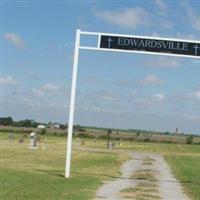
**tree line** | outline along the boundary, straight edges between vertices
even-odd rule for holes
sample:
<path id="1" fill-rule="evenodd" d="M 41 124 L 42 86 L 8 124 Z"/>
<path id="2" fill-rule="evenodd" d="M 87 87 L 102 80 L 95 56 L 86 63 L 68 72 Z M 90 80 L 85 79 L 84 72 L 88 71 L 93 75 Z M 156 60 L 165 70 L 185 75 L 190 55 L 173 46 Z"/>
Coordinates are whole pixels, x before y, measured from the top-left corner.
<path id="1" fill-rule="evenodd" d="M 42 124 L 46 126 L 46 128 L 48 128 L 52 126 L 52 124 L 58 124 L 58 123 L 51 123 L 53 122 L 45 123 L 37 122 L 32 119 L 28 119 L 16 121 L 13 120 L 12 117 L 0 117 L 0 125 L 5 126 L 11 126 L 20 127 L 33 128 L 37 128 L 38 126 L 38 125 Z M 78 131 L 85 132 L 86 130 L 83 126 L 77 125 L 75 125 L 73 126 L 74 130 Z M 60 129 L 64 130 L 68 128 L 68 125 L 66 124 L 59 123 L 59 126 Z"/>
<path id="2" fill-rule="evenodd" d="M 35 128 L 41 123 L 36 122 L 33 120 L 28 119 L 17 121 L 15 121 L 11 118 L 13 117 L 1 117 L 0 120 L 0 125 L 6 126 L 10 126 L 23 127 L 30 127 Z"/>
<path id="3" fill-rule="evenodd" d="M 32 119 L 28 119 L 16 121 L 13 120 L 12 117 L 0 117 L 0 125 L 7 126 L 23 127 L 32 128 L 38 128 L 36 127 L 42 123 L 40 122 L 37 122 Z M 59 124 L 61 129 L 66 129 L 67 127 L 67 125 L 65 124 Z M 47 127 L 51 126 L 49 125 L 53 123 L 50 122 L 46 124 L 44 123 L 41 124 L 43 124 L 47 126 L 45 127 Z"/>

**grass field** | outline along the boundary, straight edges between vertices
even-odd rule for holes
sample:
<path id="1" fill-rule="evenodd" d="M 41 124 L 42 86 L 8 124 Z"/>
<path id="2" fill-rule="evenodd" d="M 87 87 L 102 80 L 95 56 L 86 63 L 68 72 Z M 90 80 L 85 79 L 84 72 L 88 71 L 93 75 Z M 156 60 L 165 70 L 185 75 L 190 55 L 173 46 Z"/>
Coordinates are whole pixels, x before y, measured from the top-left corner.
<path id="1" fill-rule="evenodd" d="M 42 149 L 41 144 L 37 150 L 28 150 L 28 137 L 23 144 L 19 144 L 17 140 L 11 141 L 4 139 L 3 144 L 3 170 L 3 190 L 1 196 L 3 200 L 20 200 L 35 199 L 40 200 L 49 199 L 47 200 L 76 199 L 91 199 L 95 194 L 96 188 L 101 184 L 102 180 L 112 178 L 110 177 L 119 175 L 118 170 L 121 163 L 127 157 L 117 156 L 116 154 L 103 152 L 99 153 L 74 150 L 73 153 L 73 160 L 71 170 L 72 177 L 67 180 L 64 177 L 66 139 L 64 138 L 49 137 L 47 149 Z"/>
<path id="2" fill-rule="evenodd" d="M 115 176 L 119 176 L 119 168 L 122 162 L 129 158 L 122 152 L 127 151 L 141 151 L 161 153 L 164 154 L 173 171 L 181 182 L 184 188 L 191 198 L 197 200 L 200 195 L 200 175 L 199 171 L 200 167 L 200 145 L 167 144 L 135 142 L 122 142 L 121 146 L 116 145 L 116 149 L 112 151 L 108 151 L 105 149 L 106 145 L 106 140 L 98 140 L 96 144 L 93 139 L 84 139 L 85 143 L 83 147 L 79 147 L 79 142 L 75 139 L 73 143 L 73 148 L 71 178 L 66 180 L 64 177 L 66 138 L 64 137 L 60 137 L 48 136 L 47 149 L 42 149 L 42 144 L 40 141 L 38 150 L 28 150 L 29 140 L 27 137 L 24 143 L 20 144 L 17 142 L 20 135 L 16 134 L 18 138 L 8 141 L 6 133 L 2 134 L 3 144 L 2 150 L 3 160 L 3 167 L 1 170 L 2 179 L 1 184 L 1 194 L 2 200 L 30 200 L 34 199 L 41 200 L 60 200 L 65 199 L 72 200 L 88 200 L 93 198 L 97 189 L 102 183 L 102 181 L 110 179 Z"/>
<path id="3" fill-rule="evenodd" d="M 200 198 L 200 154 L 196 155 L 187 155 L 181 154 L 183 155 L 167 155 L 166 158 L 178 180 L 180 181 L 186 192 L 192 199 L 199 200 Z"/>

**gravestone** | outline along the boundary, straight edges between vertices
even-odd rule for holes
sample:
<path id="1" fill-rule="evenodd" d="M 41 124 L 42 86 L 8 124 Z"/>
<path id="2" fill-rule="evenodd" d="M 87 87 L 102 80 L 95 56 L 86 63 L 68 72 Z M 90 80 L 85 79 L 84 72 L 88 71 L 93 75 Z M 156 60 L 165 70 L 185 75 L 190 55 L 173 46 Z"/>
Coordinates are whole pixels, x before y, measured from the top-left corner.
<path id="1" fill-rule="evenodd" d="M 41 141 L 41 137 L 40 136 L 36 138 L 36 141 L 39 142 Z"/>
<path id="2" fill-rule="evenodd" d="M 25 138 L 21 137 L 18 142 L 20 143 L 24 143 L 24 139 Z"/>
<path id="3" fill-rule="evenodd" d="M 113 143 L 112 141 L 112 149 L 114 149 L 115 145 L 114 141 Z"/>
<path id="4" fill-rule="evenodd" d="M 13 133 L 8 133 L 8 139 L 10 140 L 15 138 L 15 134 Z"/>
<path id="5" fill-rule="evenodd" d="M 37 149 L 37 137 L 35 132 L 31 132 L 30 135 L 30 144 L 29 149 Z"/>
<path id="6" fill-rule="evenodd" d="M 109 144 L 109 148 L 110 150 L 114 149 L 115 145 L 115 143 L 114 142 L 110 142 Z"/>

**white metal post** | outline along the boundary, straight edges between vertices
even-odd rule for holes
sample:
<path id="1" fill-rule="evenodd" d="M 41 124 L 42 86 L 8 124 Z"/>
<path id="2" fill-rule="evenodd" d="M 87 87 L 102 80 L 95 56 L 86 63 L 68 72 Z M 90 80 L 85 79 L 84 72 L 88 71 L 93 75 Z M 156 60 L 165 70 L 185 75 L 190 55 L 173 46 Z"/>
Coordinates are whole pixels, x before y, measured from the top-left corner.
<path id="1" fill-rule="evenodd" d="M 67 145 L 66 156 L 65 176 L 67 179 L 70 175 L 70 170 L 71 158 L 72 140 L 73 129 L 74 113 L 75 100 L 76 92 L 77 73 L 78 67 L 79 49 L 80 43 L 80 30 L 77 30 L 76 33 L 75 49 L 74 53 L 73 70 L 72 78 L 71 95 L 69 113 L 68 133 Z"/>

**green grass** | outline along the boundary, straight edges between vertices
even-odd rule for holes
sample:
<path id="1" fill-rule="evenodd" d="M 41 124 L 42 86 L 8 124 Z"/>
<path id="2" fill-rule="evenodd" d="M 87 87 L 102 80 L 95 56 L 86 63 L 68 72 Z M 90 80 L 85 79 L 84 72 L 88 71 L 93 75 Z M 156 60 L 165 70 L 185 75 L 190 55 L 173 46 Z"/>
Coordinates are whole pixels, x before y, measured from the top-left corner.
<path id="1" fill-rule="evenodd" d="M 189 195 L 192 199 L 196 200 L 200 198 L 200 156 L 195 156 L 189 155 L 191 156 L 183 155 L 167 155 L 165 157 L 167 161 L 171 167 L 174 173 L 178 179 L 181 183 L 185 190 Z"/>
<path id="2" fill-rule="evenodd" d="M 163 154 L 196 154 L 194 153 L 200 154 L 200 145 L 196 145 L 178 144 L 158 143 L 148 142 L 142 142 L 128 141 L 124 141 L 120 142 L 123 144 L 120 146 L 118 145 L 119 141 L 115 140 L 111 140 L 115 143 L 115 149 L 118 150 L 128 150 L 142 152 L 162 153 Z M 106 148 L 107 142 L 106 140 L 100 140 L 102 139 L 97 140 L 97 145 L 94 141 L 96 140 L 92 139 L 89 139 L 85 138 L 83 139 L 79 139 L 85 141 L 85 146 L 89 147 L 93 147 L 103 149 L 101 148 Z"/>
<path id="3" fill-rule="evenodd" d="M 30 172 L 26 171 L 25 172 L 17 170 L 4 170 L 4 176 L 3 199 L 8 200 L 14 199 L 18 200 L 37 199 L 50 199 L 54 200 L 61 199 L 90 199 L 93 192 L 100 183 L 100 177 L 95 177 L 83 175 L 77 175 L 70 179 L 66 180 L 55 171 L 49 173 L 48 171 L 39 173 Z"/>
<path id="4" fill-rule="evenodd" d="M 1 173 L 2 177 L 1 186 L 1 200 L 62 200 L 66 199 L 71 200 L 85 200 L 92 199 L 95 195 L 97 188 L 101 185 L 103 180 L 108 180 L 115 176 L 119 176 L 119 168 L 123 160 L 127 159 L 127 156 L 123 156 L 112 153 L 102 152 L 92 152 L 84 150 L 73 150 L 71 172 L 71 176 L 68 180 L 64 178 L 65 157 L 66 145 L 66 138 L 50 137 L 48 139 L 47 149 L 42 149 L 42 144 L 39 144 L 39 148 L 36 150 L 28 150 L 29 141 L 27 137 L 24 144 L 18 144 L 18 138 L 12 141 L 8 141 L 4 136 L 3 143 L 3 167 Z"/>
<path id="5" fill-rule="evenodd" d="M 2 200 L 60 200 L 64 199 L 71 200 L 86 200 L 93 199 L 97 189 L 102 183 L 102 181 L 108 180 L 119 175 L 119 171 L 121 163 L 128 158 L 124 152 L 134 151 L 141 152 L 150 152 L 163 154 L 170 165 L 175 175 L 181 182 L 185 190 L 192 199 L 198 199 L 200 195 L 200 172 L 200 145 L 170 144 L 135 142 L 122 141 L 122 147 L 118 146 L 116 141 L 116 149 L 107 152 L 106 147 L 107 143 L 106 140 L 97 140 L 97 144 L 91 139 L 79 139 L 85 141 L 85 145 L 78 147 L 78 141 L 74 139 L 73 144 L 71 174 L 70 180 L 64 178 L 65 159 L 66 147 L 66 138 L 62 137 L 48 136 L 47 149 L 42 149 L 42 143 L 39 143 L 39 148 L 34 151 L 28 149 L 29 141 L 29 137 L 25 138 L 25 143 L 19 145 L 18 140 L 21 135 L 17 134 L 14 140 L 8 141 L 6 132 L 0 136 L 3 141 L 2 153 L 3 157 L 3 167 L 1 170 L 1 187 L 2 188 L 0 196 Z M 146 160 L 147 164 L 151 164 L 152 160 Z M 93 149 L 93 151 L 86 150 Z"/>

